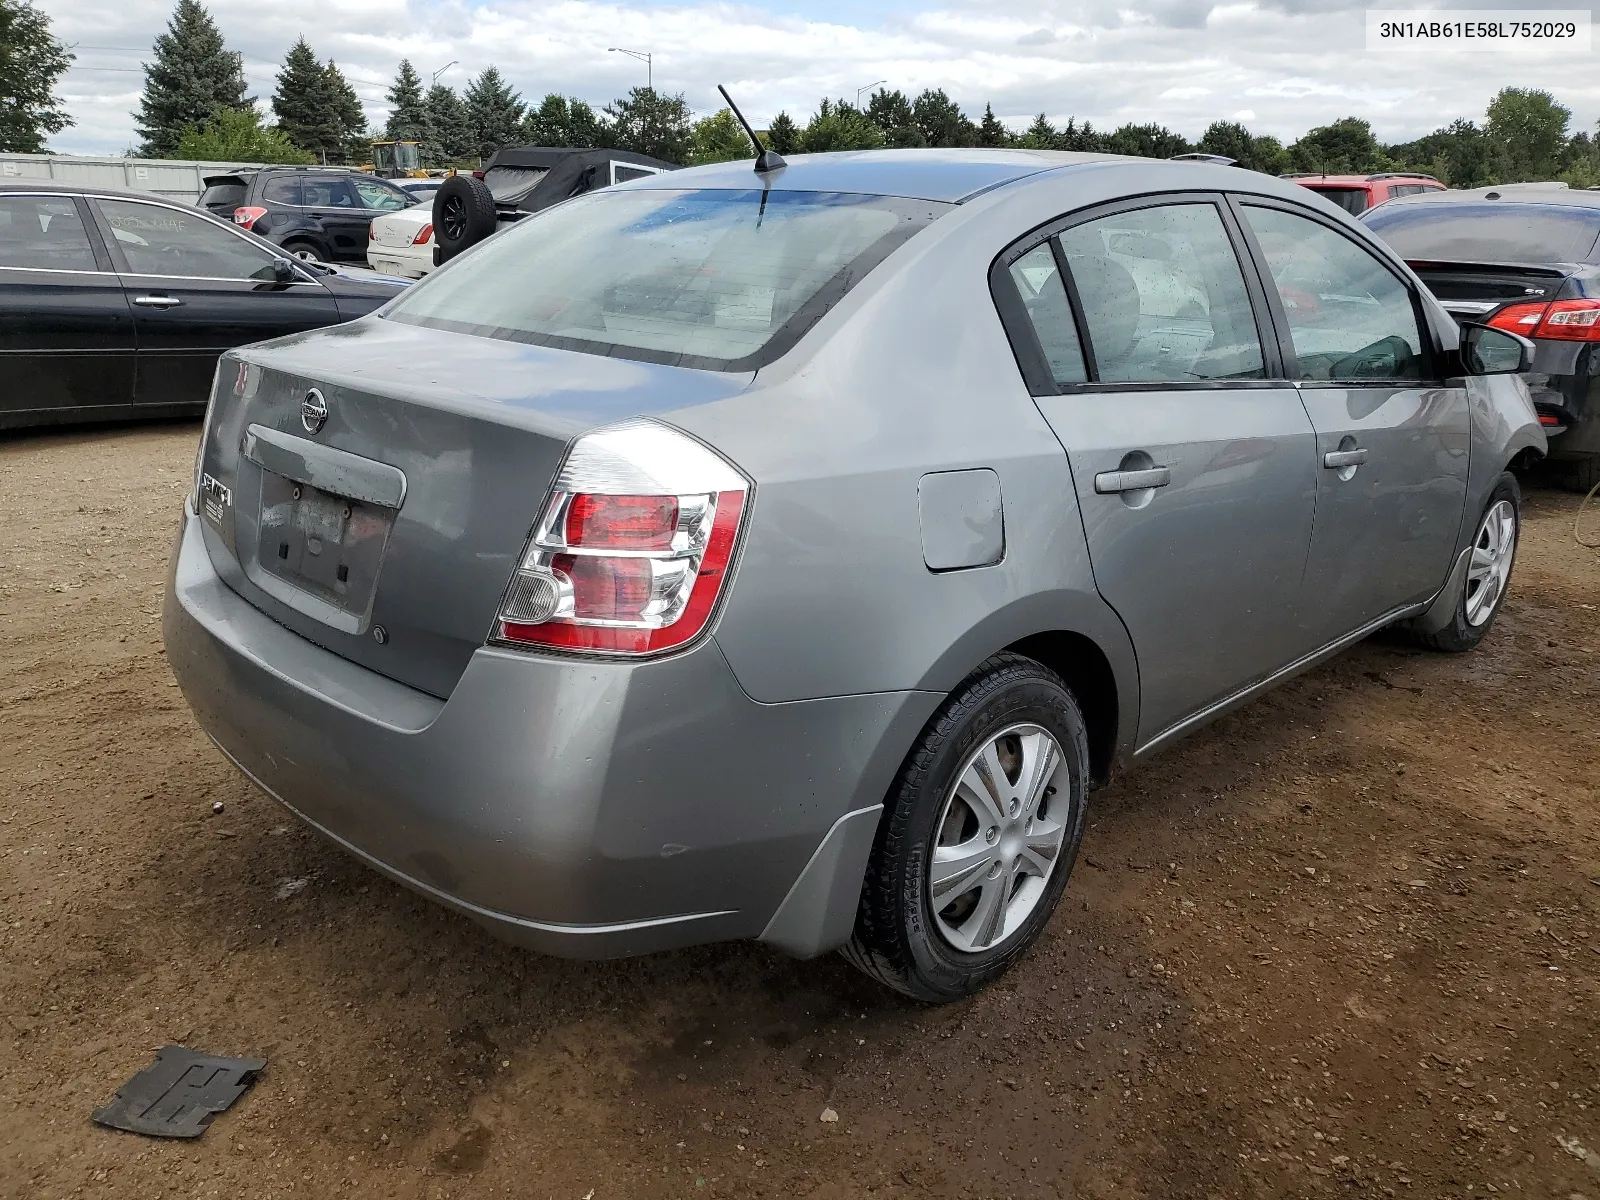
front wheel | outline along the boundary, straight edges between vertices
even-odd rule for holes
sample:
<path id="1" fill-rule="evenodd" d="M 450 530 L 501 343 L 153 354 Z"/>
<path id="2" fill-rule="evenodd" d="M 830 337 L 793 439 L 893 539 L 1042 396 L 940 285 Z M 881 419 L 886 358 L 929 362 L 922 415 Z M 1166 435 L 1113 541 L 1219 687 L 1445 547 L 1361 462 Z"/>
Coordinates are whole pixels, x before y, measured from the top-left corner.
<path id="1" fill-rule="evenodd" d="M 1086 731 L 1079 706 L 1060 678 L 1037 662 L 1011 653 L 989 659 L 949 697 L 915 743 L 891 791 L 869 864 L 854 935 L 843 953 L 854 965 L 881 982 L 921 1001 L 947 1002 L 973 994 L 1006 971 L 1038 937 L 1067 884 L 1082 837 L 1089 762 Z"/>
<path id="2" fill-rule="evenodd" d="M 1513 569 L 1520 530 L 1520 487 L 1508 471 L 1500 476 L 1480 517 L 1469 550 L 1465 577 L 1449 623 L 1435 631 L 1412 630 L 1416 640 L 1429 648 L 1447 652 L 1462 652 L 1476 647 L 1488 633 L 1503 603 Z"/>

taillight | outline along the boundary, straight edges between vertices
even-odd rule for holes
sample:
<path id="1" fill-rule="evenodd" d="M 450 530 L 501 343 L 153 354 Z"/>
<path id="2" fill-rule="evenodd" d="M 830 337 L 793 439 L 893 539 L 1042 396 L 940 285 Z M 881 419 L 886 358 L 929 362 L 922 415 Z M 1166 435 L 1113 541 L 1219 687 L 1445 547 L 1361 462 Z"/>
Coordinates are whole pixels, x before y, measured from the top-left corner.
<path id="1" fill-rule="evenodd" d="M 431 240 L 433 232 L 433 227 L 431 223 L 424 225 L 414 238 L 412 244 L 417 245 L 422 245 L 426 244 Z"/>
<path id="2" fill-rule="evenodd" d="M 1557 340 L 1600 341 L 1600 299 L 1575 299 L 1543 303 L 1524 303 L 1511 305 L 1501 310 L 1487 323 L 1491 326 L 1533 338 Z"/>
<path id="3" fill-rule="evenodd" d="M 495 639 L 499 643 L 634 656 L 652 654 L 687 644 L 707 627 L 731 569 L 752 485 L 742 474 L 714 452 L 680 432 L 640 419 L 584 435 L 574 443 L 557 475 L 499 610 Z"/>
<path id="4" fill-rule="evenodd" d="M 267 209 L 263 207 L 246 206 L 235 209 L 233 215 L 234 223 L 248 230 L 253 229 L 254 223 L 267 213 Z"/>
<path id="5" fill-rule="evenodd" d="M 368 223 L 368 237 L 369 241 L 377 241 L 377 234 L 373 223 Z"/>

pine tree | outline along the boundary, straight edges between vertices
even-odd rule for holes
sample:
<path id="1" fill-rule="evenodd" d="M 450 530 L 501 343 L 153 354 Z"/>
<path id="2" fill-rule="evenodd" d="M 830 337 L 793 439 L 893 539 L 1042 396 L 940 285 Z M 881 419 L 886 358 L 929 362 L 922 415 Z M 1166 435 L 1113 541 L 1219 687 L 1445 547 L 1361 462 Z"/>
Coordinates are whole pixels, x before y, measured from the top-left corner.
<path id="1" fill-rule="evenodd" d="M 471 136 L 473 153 L 486 160 L 500 148 L 519 141 L 524 106 L 519 96 L 503 78 L 495 66 L 491 65 L 483 70 L 478 77 L 470 82 L 464 96 L 467 123 Z"/>
<path id="2" fill-rule="evenodd" d="M 992 104 L 986 104 L 984 116 L 979 127 L 978 145 L 985 147 L 1002 147 L 1009 144 L 1010 138 L 1008 130 L 993 113 Z"/>
<path id="3" fill-rule="evenodd" d="M 172 156 L 184 129 L 204 123 L 220 109 L 242 110 L 250 105 L 239 54 L 226 50 L 221 33 L 207 9 L 197 0 L 179 0 L 165 32 L 155 40 L 153 62 L 145 64 L 146 82 L 134 123 L 142 140 L 141 154 L 151 157 Z"/>
<path id="4" fill-rule="evenodd" d="M 49 18 L 25 0 L 0 0 L 0 151 L 19 153 L 45 153 L 47 136 L 59 132 L 73 124 L 54 94 L 55 83 L 74 57 L 51 35 Z"/>
<path id="5" fill-rule="evenodd" d="M 1016 145 L 1031 149 L 1047 150 L 1058 148 L 1059 133 L 1042 111 L 1016 140 Z"/>
<path id="6" fill-rule="evenodd" d="M 648 87 L 635 87 L 627 97 L 617 99 L 605 109 L 611 123 L 610 134 L 616 146 L 669 162 L 685 163 L 691 154 L 692 140 L 690 112 L 682 94 L 663 95 Z"/>
<path id="7" fill-rule="evenodd" d="M 886 145 L 896 148 L 924 147 L 927 142 L 915 121 L 911 102 L 902 91 L 880 89 L 869 97 L 866 115 L 882 131 Z"/>
<path id="8" fill-rule="evenodd" d="M 329 76 L 302 35 L 289 50 L 279 73 L 272 105 L 279 127 L 292 143 L 324 162 L 337 158 L 343 150 L 344 131 L 330 87 Z"/>
<path id="9" fill-rule="evenodd" d="M 782 156 L 799 152 L 801 141 L 800 129 L 786 111 L 780 111 L 771 121 L 765 140 L 768 147 Z"/>
<path id="10" fill-rule="evenodd" d="M 384 132 L 388 140 L 423 141 L 426 129 L 427 117 L 420 77 L 411 62 L 404 59 L 400 62 L 396 78 L 385 97 L 390 109 Z"/>
<path id="11" fill-rule="evenodd" d="M 426 127 L 423 150 L 424 163 L 435 168 L 463 164 L 472 157 L 470 130 L 467 123 L 466 112 L 460 97 L 446 84 L 434 84 L 425 97 Z"/>
<path id="12" fill-rule="evenodd" d="M 537 109 L 529 109 L 521 135 L 526 144 L 555 147 L 593 147 L 605 144 L 606 132 L 593 108 L 584 101 L 551 93 L 546 96 Z"/>
<path id="13" fill-rule="evenodd" d="M 367 133 L 366 117 L 359 98 L 331 58 L 323 68 L 327 83 L 327 91 L 339 129 L 337 149 L 330 154 L 339 161 L 365 161 L 370 155 L 370 144 Z"/>

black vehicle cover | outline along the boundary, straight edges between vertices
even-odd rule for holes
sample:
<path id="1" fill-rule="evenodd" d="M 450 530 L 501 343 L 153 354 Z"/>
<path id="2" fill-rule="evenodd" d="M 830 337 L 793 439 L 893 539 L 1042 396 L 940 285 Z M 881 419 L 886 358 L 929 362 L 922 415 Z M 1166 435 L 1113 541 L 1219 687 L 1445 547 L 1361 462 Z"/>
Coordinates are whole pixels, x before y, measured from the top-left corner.
<path id="1" fill-rule="evenodd" d="M 675 164 L 626 150 L 529 146 L 500 149 L 483 168 L 486 178 L 497 166 L 542 169 L 546 172 L 523 194 L 510 196 L 496 195 L 496 205 L 503 213 L 509 210 L 526 213 L 536 212 L 569 197 L 610 184 L 609 162 L 615 162 L 665 170 L 679 169 Z"/>

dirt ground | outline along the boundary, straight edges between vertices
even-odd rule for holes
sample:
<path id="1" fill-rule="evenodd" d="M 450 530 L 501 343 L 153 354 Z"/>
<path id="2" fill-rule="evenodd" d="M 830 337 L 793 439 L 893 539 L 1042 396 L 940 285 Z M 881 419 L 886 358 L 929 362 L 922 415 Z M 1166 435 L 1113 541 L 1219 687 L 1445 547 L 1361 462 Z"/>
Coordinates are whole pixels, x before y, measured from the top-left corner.
<path id="1" fill-rule="evenodd" d="M 197 731 L 167 669 L 158 632 L 164 568 L 198 430 L 186 425 L 0 441 L 0 1197 L 244 1197 L 1086 1197 L 1125 1200 L 1315 1195 L 1600 1197 L 1600 555 L 1571 539 L 1577 497 L 1533 489 L 1509 607 L 1479 652 L 1447 658 L 1376 639 L 1227 719 L 1095 796 L 1083 858 L 1047 935 L 1017 971 L 976 1000 L 933 1010 L 888 995 L 832 956 L 805 964 L 744 944 L 603 964 L 566 963 L 518 952 L 350 861 L 249 788 Z M 197 1143 L 162 1142 L 96 1128 L 89 1115 L 164 1042 L 270 1060 L 260 1082 Z"/>

